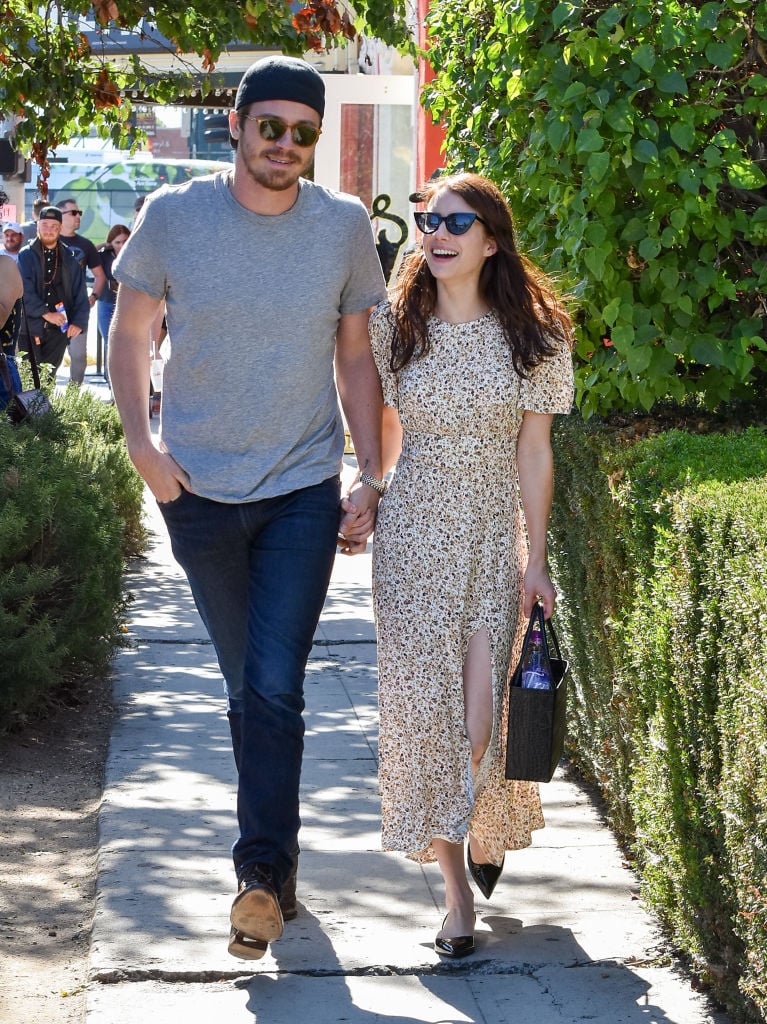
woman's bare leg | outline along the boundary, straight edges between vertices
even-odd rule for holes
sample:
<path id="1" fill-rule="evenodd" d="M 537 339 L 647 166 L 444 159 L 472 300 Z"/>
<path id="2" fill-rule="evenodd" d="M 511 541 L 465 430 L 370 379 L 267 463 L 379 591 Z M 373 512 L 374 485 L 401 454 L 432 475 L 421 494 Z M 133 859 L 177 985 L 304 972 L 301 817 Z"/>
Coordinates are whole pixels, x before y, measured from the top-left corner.
<path id="1" fill-rule="evenodd" d="M 434 839 L 432 843 L 445 884 L 445 899 L 447 915 L 443 926 L 438 933 L 438 937 L 455 938 L 474 934 L 474 900 L 472 891 L 469 885 L 464 864 L 464 844 L 451 843 L 442 839 Z"/>
<path id="2" fill-rule="evenodd" d="M 487 629 L 483 626 L 470 640 L 463 668 L 463 680 L 466 730 L 471 746 L 472 769 L 475 774 L 489 743 L 492 731 L 492 680 L 490 650 Z M 442 839 L 434 839 L 432 843 L 445 884 L 445 897 L 447 917 L 439 935 L 447 939 L 474 934 L 474 899 L 466 874 L 463 844 L 451 843 Z"/>
<path id="3" fill-rule="evenodd" d="M 490 741 L 492 730 L 493 703 L 492 694 L 492 670 L 489 640 L 486 627 L 483 626 L 470 640 L 463 668 L 463 682 L 467 733 L 471 744 L 473 773 L 476 775 L 482 758 Z M 477 863 L 486 863 L 486 856 L 481 846 L 471 834 L 469 840 L 472 859 Z"/>

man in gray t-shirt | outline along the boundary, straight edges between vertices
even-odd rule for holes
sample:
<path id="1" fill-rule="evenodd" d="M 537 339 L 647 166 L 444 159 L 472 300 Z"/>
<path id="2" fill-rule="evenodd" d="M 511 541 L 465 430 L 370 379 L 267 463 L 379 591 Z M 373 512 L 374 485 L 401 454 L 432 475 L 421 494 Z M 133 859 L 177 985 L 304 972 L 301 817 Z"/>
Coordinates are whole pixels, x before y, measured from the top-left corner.
<path id="1" fill-rule="evenodd" d="M 380 385 L 370 349 L 367 325 L 369 309 L 386 295 L 368 214 L 359 200 L 318 186 L 302 177 L 311 165 L 324 113 L 324 82 L 311 66 L 295 58 L 269 57 L 256 62 L 243 74 L 229 123 L 235 154 L 233 170 L 157 191 L 149 196 L 112 270 L 120 285 L 109 341 L 110 375 L 131 458 L 161 506 L 175 556 L 187 574 L 197 606 L 214 644 L 225 683 L 238 784 L 239 837 L 232 850 L 239 888 L 231 909 L 230 953 L 244 959 L 258 959 L 282 932 L 283 920 L 295 916 L 295 875 L 298 852 L 298 795 L 303 739 L 303 684 L 306 662 L 327 589 L 339 531 L 347 554 L 365 549 L 380 494 Z M 163 381 L 161 444 L 153 445 L 147 413 L 148 341 L 151 323 L 164 303 L 171 346 Z M 340 396 L 361 469 L 357 487 L 341 510 L 339 476 L 344 438 L 338 402 Z M 206 238 L 206 246 L 189 246 L 189 237 Z"/>

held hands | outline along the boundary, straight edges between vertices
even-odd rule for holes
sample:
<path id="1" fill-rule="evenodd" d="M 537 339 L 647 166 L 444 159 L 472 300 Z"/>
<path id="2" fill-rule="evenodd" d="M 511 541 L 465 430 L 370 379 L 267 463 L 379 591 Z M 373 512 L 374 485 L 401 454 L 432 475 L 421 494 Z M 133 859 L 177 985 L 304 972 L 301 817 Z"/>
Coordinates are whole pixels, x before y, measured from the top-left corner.
<path id="1" fill-rule="evenodd" d="M 540 599 L 544 609 L 544 615 L 546 619 L 550 618 L 554 610 L 557 594 L 549 575 L 545 567 L 528 564 L 523 583 L 524 589 L 524 597 L 523 612 L 525 619 L 530 617 L 536 599 Z"/>
<path id="2" fill-rule="evenodd" d="M 338 546 L 342 554 L 352 555 L 365 552 L 368 539 L 373 532 L 379 496 L 372 488 L 362 484 L 341 501 L 341 519 L 338 530 Z"/>

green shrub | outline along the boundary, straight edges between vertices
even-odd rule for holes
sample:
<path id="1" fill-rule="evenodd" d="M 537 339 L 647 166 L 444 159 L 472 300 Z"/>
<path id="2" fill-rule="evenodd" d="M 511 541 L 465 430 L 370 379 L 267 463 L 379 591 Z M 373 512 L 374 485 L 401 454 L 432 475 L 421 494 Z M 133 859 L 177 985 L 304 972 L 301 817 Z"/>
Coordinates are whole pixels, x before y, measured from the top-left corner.
<path id="1" fill-rule="evenodd" d="M 740 1020 L 764 1020 L 767 1016 L 767 773 L 767 669 L 767 434 L 755 427 L 740 433 L 699 435 L 676 431 L 639 440 L 616 440 L 615 431 L 574 421 L 558 424 L 556 432 L 557 502 L 552 518 L 552 559 L 558 584 L 567 597 L 559 617 L 575 670 L 571 738 L 576 762 L 600 783 L 613 823 L 635 852 L 645 895 L 701 975 Z"/>
<path id="2" fill-rule="evenodd" d="M 90 393 L 69 387 L 56 401 L 58 409 L 77 438 L 77 452 L 83 471 L 89 474 L 92 482 L 110 494 L 114 512 L 121 525 L 123 554 L 127 557 L 138 555 L 145 547 L 146 533 L 142 520 L 143 485 L 127 455 L 121 422 L 115 407 L 105 403 Z"/>
<path id="3" fill-rule="evenodd" d="M 723 764 L 723 748 L 730 746 L 731 768 L 738 768 L 738 733 L 730 728 L 738 720 L 726 711 L 734 703 L 737 708 L 744 682 L 767 653 L 764 637 L 751 621 L 759 606 L 743 599 L 767 570 L 767 486 L 761 481 L 723 485 L 710 483 L 687 489 L 673 501 L 671 527 L 662 546 L 658 545 L 649 584 L 643 588 L 631 617 L 636 681 L 644 722 L 636 738 L 635 777 L 631 803 L 636 825 L 636 847 L 647 894 L 663 911 L 679 941 L 707 975 L 713 976 L 728 1002 L 733 1002 L 745 946 L 740 929 L 740 874 L 729 854 L 750 860 L 755 852 L 737 842 L 728 850 L 728 817 L 722 799 L 728 780 Z M 751 741 L 767 742 L 767 733 L 748 725 Z M 763 930 L 755 948 L 767 951 L 767 932 Z M 660 625 L 648 630 L 649 621 Z M 762 698 L 767 693 L 762 679 Z"/>
<path id="4" fill-rule="evenodd" d="M 447 130 L 447 166 L 485 173 L 503 189 L 514 209 L 522 248 L 571 289 L 579 303 L 576 376 L 578 403 L 585 416 L 617 410 L 649 409 L 667 396 L 701 395 L 708 406 L 762 391 L 767 370 L 767 178 L 763 159 L 767 137 L 767 9 L 761 0 L 726 0 L 702 3 L 586 0 L 434 0 L 429 15 L 430 59 L 436 78 L 425 90 L 425 104 Z"/>
<path id="5" fill-rule="evenodd" d="M 0 648 L 5 653 L 0 666 L 0 705 L 6 725 L 9 714 L 40 705 L 46 693 L 79 676 L 105 671 L 119 634 L 123 603 L 121 582 L 124 558 L 139 551 L 144 537 L 141 521 L 142 485 L 127 460 L 116 410 L 78 389 L 71 389 L 53 399 L 56 413 L 17 427 L 0 421 Z"/>

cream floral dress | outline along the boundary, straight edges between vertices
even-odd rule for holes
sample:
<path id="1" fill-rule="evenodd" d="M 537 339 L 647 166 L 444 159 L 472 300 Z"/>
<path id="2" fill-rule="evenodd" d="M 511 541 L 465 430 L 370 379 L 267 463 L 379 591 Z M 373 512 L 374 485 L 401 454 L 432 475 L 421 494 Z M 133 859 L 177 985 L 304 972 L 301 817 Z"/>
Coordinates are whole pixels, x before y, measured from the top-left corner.
<path id="1" fill-rule="evenodd" d="M 403 429 L 403 447 L 391 485 L 380 503 L 373 549 L 373 593 L 378 642 L 380 722 L 379 746 L 383 849 L 401 851 L 418 862 L 434 861 L 433 837 L 460 844 L 471 828 L 491 863 L 500 864 L 505 851 L 529 846 L 533 830 L 544 826 L 537 784 L 504 780 L 507 707 L 507 672 L 512 655 L 518 656 L 526 623 L 518 621 L 526 548 L 517 484 L 516 445 L 523 412 L 569 413 L 573 397 L 572 359 L 565 343 L 524 380 L 515 373 L 500 324 L 492 313 L 467 324 L 453 325 L 431 318 L 429 325 L 432 347 L 426 358 L 413 360 L 395 376 L 388 368 L 393 329 L 389 305 L 385 301 L 371 315 L 372 346 L 383 389 L 384 403 L 398 410 Z M 462 667 L 469 640 L 484 625 L 488 632 L 492 662 L 494 711 L 492 738 L 476 778 L 472 777 L 470 745 L 465 731 Z"/>

